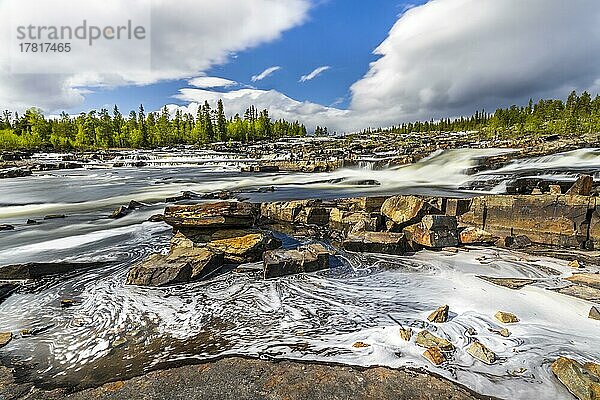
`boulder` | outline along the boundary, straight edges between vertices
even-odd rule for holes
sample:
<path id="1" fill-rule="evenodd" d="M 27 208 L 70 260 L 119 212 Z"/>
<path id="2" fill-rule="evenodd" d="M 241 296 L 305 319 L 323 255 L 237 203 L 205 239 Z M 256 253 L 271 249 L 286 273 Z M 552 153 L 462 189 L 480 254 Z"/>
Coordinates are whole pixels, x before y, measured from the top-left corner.
<path id="1" fill-rule="evenodd" d="M 434 335 L 427 330 L 424 330 L 419 332 L 416 336 L 416 344 L 422 347 L 429 348 L 438 347 L 442 350 L 447 351 L 451 351 L 455 348 L 448 340 L 438 337 Z"/>
<path id="2" fill-rule="evenodd" d="M 279 202 L 263 203 L 261 204 L 260 211 L 261 217 L 266 218 L 267 220 L 280 222 L 293 223 L 300 212 L 305 207 L 316 203 L 315 201 L 307 200 L 301 200 L 299 201 Z"/>
<path id="3" fill-rule="evenodd" d="M 413 330 L 410 328 L 400 328 L 399 333 L 401 338 L 406 341 L 410 341 L 410 338 L 411 340 L 413 334 Z"/>
<path id="4" fill-rule="evenodd" d="M 435 311 L 428 316 L 428 320 L 431 322 L 438 323 L 443 323 L 447 322 L 448 318 L 449 307 L 448 305 L 444 305 L 435 310 Z"/>
<path id="5" fill-rule="evenodd" d="M 194 229 L 227 228 L 251 227 L 254 225 L 257 215 L 257 208 L 253 204 L 245 202 L 220 202 L 216 203 L 209 203 L 194 205 L 172 206 L 166 207 L 163 221 L 177 229 L 185 228 Z"/>
<path id="6" fill-rule="evenodd" d="M 551 369 L 554 374 L 565 387 L 579 400 L 595 400 L 600 399 L 600 376 L 596 375 L 591 368 L 587 368 L 575 360 L 564 357 L 560 357 L 551 365 Z"/>
<path id="7" fill-rule="evenodd" d="M 9 343 L 12 339 L 12 333 L 10 332 L 0 332 L 0 348 L 3 347 Z"/>
<path id="8" fill-rule="evenodd" d="M 129 212 L 131 210 L 124 206 L 120 206 L 108 217 L 112 219 L 118 219 L 126 216 Z"/>
<path id="9" fill-rule="evenodd" d="M 527 236 L 523 235 L 517 236 L 508 236 L 503 239 L 500 247 L 503 247 L 513 249 L 520 249 L 525 248 L 531 246 L 532 242 Z"/>
<path id="10" fill-rule="evenodd" d="M 461 230 L 459 234 L 459 240 L 461 244 L 492 244 L 496 242 L 499 238 L 484 230 L 476 227 L 468 227 Z"/>
<path id="11" fill-rule="evenodd" d="M 496 354 L 481 343 L 476 341 L 467 348 L 467 352 L 472 356 L 477 359 L 487 364 L 493 364 L 497 358 Z"/>
<path id="12" fill-rule="evenodd" d="M 181 283 L 185 283 L 190 281 L 204 278 L 218 269 L 223 265 L 224 258 L 223 254 L 206 248 L 178 248 L 168 255 L 156 254 L 151 255 L 147 259 L 131 268 L 128 275 L 127 284 L 131 285 L 146 286 L 164 286 Z"/>
<path id="13" fill-rule="evenodd" d="M 421 222 L 404 228 L 404 232 L 408 240 L 429 248 L 434 248 L 453 247 L 458 246 L 458 239 L 457 222 L 455 217 L 442 215 L 425 215 Z"/>
<path id="14" fill-rule="evenodd" d="M 589 175 L 580 175 L 576 181 L 566 193 L 566 195 L 570 195 L 589 196 L 591 192 L 593 185 L 593 177 Z"/>
<path id="15" fill-rule="evenodd" d="M 442 214 L 442 212 L 433 201 L 423 198 L 415 196 L 394 196 L 384 201 L 381 207 L 381 214 L 394 222 L 401 229 L 407 226 L 412 225 L 420 221 L 425 215 L 432 214 Z"/>
<path id="16" fill-rule="evenodd" d="M 370 347 L 370 344 L 365 343 L 361 341 L 357 341 L 359 342 L 355 342 L 352 346 L 354 348 L 365 348 Z"/>
<path id="17" fill-rule="evenodd" d="M 426 350 L 423 354 L 423 356 L 427 359 L 434 365 L 440 365 L 446 361 L 446 359 L 440 348 L 436 347 L 431 347 Z"/>
<path id="18" fill-rule="evenodd" d="M 519 318 L 513 314 L 507 312 L 499 311 L 495 314 L 495 318 L 499 321 L 503 323 L 514 323 L 519 322 Z"/>
<path id="19" fill-rule="evenodd" d="M 572 260 L 574 261 L 569 262 L 568 266 L 572 268 L 577 269 L 582 268 L 582 267 L 581 263 L 577 260 Z"/>
<path id="20" fill-rule="evenodd" d="M 226 261 L 230 263 L 247 263 L 261 261 L 264 251 L 273 250 L 279 248 L 282 244 L 280 240 L 274 237 L 271 233 L 259 232 L 243 236 L 226 239 L 216 240 L 207 243 L 207 247 L 218 252 L 224 253 Z"/>
<path id="21" fill-rule="evenodd" d="M 549 185 L 549 194 L 556 195 L 561 195 L 562 193 L 562 189 L 560 185 Z"/>
<path id="22" fill-rule="evenodd" d="M 15 229 L 13 225 L 5 224 L 0 224 L 0 231 L 4 231 L 13 230 Z"/>
<path id="23" fill-rule="evenodd" d="M 263 254 L 263 276 L 266 279 L 301 273 L 309 273 L 329 268 L 329 252 L 321 244 L 312 244 L 293 250 L 288 250 L 282 249 L 267 251 Z"/>
<path id="24" fill-rule="evenodd" d="M 303 207 L 295 218 L 294 222 L 306 225 L 314 225 L 323 226 L 328 225 L 331 211 L 331 208 L 319 206 L 313 207 Z"/>
<path id="25" fill-rule="evenodd" d="M 27 219 L 26 224 L 29 225 L 36 225 L 39 223 L 35 220 L 31 219 Z"/>
<path id="26" fill-rule="evenodd" d="M 347 251 L 372 253 L 395 254 L 403 254 L 411 250 L 403 233 L 377 232 L 351 232 L 341 245 Z"/>
<path id="27" fill-rule="evenodd" d="M 135 200 L 131 200 L 128 205 L 127 208 L 129 210 L 134 210 L 142 208 L 147 206 L 146 204 L 139 202 Z"/>
<path id="28" fill-rule="evenodd" d="M 589 317 L 590 319 L 599 320 L 600 320 L 600 311 L 597 307 L 593 306 L 592 306 L 589 312 L 588 318 Z"/>

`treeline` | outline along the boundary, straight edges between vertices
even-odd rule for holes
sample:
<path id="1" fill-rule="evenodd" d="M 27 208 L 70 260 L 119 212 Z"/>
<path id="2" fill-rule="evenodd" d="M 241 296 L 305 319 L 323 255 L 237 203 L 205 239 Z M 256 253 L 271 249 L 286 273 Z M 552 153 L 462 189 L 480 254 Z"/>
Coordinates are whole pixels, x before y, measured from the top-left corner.
<path id="1" fill-rule="evenodd" d="M 116 105 L 111 114 L 107 109 L 82 113 L 74 117 L 63 112 L 58 118 L 46 119 L 39 109 L 31 108 L 22 115 L 5 110 L 0 119 L 0 149 L 18 149 L 53 148 L 58 150 L 108 148 L 152 148 L 185 144 L 192 145 L 200 145 L 214 142 L 229 141 L 250 142 L 260 140 L 306 136 L 306 127 L 298 122 L 290 122 L 283 120 L 271 120 L 267 110 L 258 111 L 253 105 L 247 109 L 243 116 L 237 115 L 228 119 L 225 114 L 222 101 L 219 100 L 215 109 L 211 109 L 208 101 L 200 106 L 195 116 L 178 110 L 172 117 L 165 106 L 160 112 L 146 113 L 142 104 L 137 112 L 131 111 L 128 116 L 123 116 Z"/>
<path id="2" fill-rule="evenodd" d="M 547 100 L 539 100 L 536 104 L 531 99 L 527 106 L 513 106 L 509 108 L 501 108 L 492 113 L 488 113 L 484 110 L 475 112 L 472 116 L 453 119 L 448 118 L 439 120 L 421 121 L 406 123 L 386 129 L 366 130 L 365 133 L 372 132 L 388 132 L 404 134 L 416 132 L 445 132 L 478 131 L 489 136 L 500 135 L 510 136 L 527 133 L 534 134 L 556 133 L 565 134 L 600 133 L 600 98 L 598 94 L 593 100 L 588 92 L 584 92 L 579 96 L 574 90 L 565 101 L 555 99 Z"/>

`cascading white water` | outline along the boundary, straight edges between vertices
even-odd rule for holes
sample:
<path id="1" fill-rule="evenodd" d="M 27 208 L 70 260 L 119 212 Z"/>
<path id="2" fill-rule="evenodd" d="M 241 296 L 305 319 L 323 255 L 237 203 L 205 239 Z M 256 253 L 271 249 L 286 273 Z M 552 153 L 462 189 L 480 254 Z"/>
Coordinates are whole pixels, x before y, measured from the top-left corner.
<path id="1" fill-rule="evenodd" d="M 0 331 L 45 328 L 39 335 L 16 339 L 0 350 L 0 359 L 17 367 L 24 363 L 27 378 L 51 385 L 87 385 L 138 374 L 165 363 L 193 359 L 206 359 L 227 353 L 341 362 L 356 365 L 419 366 L 459 381 L 478 392 L 505 398 L 570 398 L 568 393 L 549 372 L 549 363 L 560 354 L 598 363 L 597 338 L 598 322 L 588 319 L 589 303 L 564 296 L 548 289 L 557 286 L 557 277 L 571 272 L 564 261 L 530 257 L 515 252 L 481 249 L 458 253 L 422 252 L 412 256 L 359 255 L 341 254 L 342 264 L 329 271 L 265 281 L 255 274 L 225 274 L 204 282 L 161 289 L 130 288 L 123 284 L 129 266 L 151 253 L 167 248 L 171 230 L 164 224 L 143 222 L 164 208 L 164 198 L 186 189 L 201 193 L 224 189 L 243 189 L 249 192 L 258 187 L 275 186 L 276 192 L 243 194 L 258 200 L 404 192 L 457 194 L 459 187 L 485 173 L 468 175 L 467 171 L 478 164 L 479 158 L 499 151 L 463 149 L 437 153 L 415 164 L 386 170 L 343 170 L 320 174 L 275 173 L 250 175 L 211 167 L 166 167 L 122 168 L 99 171 L 69 171 L 0 181 L 0 223 L 16 224 L 16 230 L 0 233 L 0 265 L 33 261 L 107 261 L 104 267 L 74 273 L 63 279 L 49 279 L 11 296 L 0 305 Z M 440 368 L 430 366 L 422 356 L 423 349 L 399 339 L 397 321 L 417 331 L 425 328 L 452 341 L 457 348 L 448 364 Z M 475 337 L 499 355 L 498 363 L 488 366 L 472 359 L 464 350 Z M 485 282 L 475 275 L 540 279 L 537 284 L 515 291 Z M 516 313 L 522 322 L 508 327 L 513 335 L 506 339 L 488 330 L 502 326 L 492 317 L 498 309 Z M 116 221 L 106 218 L 113 209 L 133 199 L 150 205 Z M 450 305 L 451 322 L 431 325 L 426 315 L 442 304 Z M 591 160 L 588 166 L 600 166 L 595 149 L 578 152 L 574 158 Z M 530 162 L 541 175 L 550 164 L 554 168 L 562 157 Z M 60 309 L 60 298 L 74 298 L 78 304 L 74 308 Z M 48 213 L 65 213 L 65 220 L 40 220 Z M 379 181 L 381 186 L 362 186 L 351 183 L 367 179 Z M 356 340 L 372 345 L 361 350 L 351 347 Z M 24 225 L 27 217 L 43 222 L 39 225 Z M 465 333 L 472 327 L 477 335 Z"/>

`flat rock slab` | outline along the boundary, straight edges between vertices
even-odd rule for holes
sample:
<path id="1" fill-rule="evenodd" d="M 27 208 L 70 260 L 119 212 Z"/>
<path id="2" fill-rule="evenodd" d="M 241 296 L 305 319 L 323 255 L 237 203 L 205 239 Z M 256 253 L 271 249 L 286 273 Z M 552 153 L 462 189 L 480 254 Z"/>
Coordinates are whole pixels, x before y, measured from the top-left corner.
<path id="1" fill-rule="evenodd" d="M 125 381 L 112 382 L 97 388 L 69 394 L 61 390 L 46 392 L 36 388 L 30 391 L 26 385 L 16 385 L 5 368 L 0 373 L 0 397 L 12 400 L 26 399 L 64 399 L 79 400 L 98 399 L 123 400 L 127 399 L 214 400 L 276 400 L 280 399 L 299 400 L 347 399 L 414 400 L 447 399 L 458 400 L 490 399 L 490 397 L 478 395 L 446 379 L 415 370 L 398 370 L 381 367 L 367 368 L 284 361 L 277 362 L 236 358 L 226 358 L 213 362 L 153 372 Z"/>
<path id="2" fill-rule="evenodd" d="M 566 357 L 560 357 L 551 366 L 552 371 L 564 386 L 576 397 L 580 400 L 595 400 L 600 398 L 600 375 L 597 375 L 599 365 L 590 363 L 583 365 L 577 361 Z"/>
<path id="3" fill-rule="evenodd" d="M 61 262 L 54 263 L 37 263 L 15 264 L 0 267 L 0 279 L 5 280 L 14 280 L 37 279 L 52 275 L 63 274 L 79 270 L 99 267 L 107 264 L 105 263 L 83 263 Z"/>
<path id="4" fill-rule="evenodd" d="M 498 278 L 480 275 L 476 277 L 483 280 L 484 280 L 493 284 L 515 290 L 519 290 L 526 286 L 530 285 L 538 281 L 533 279 L 515 278 Z"/>
<path id="5" fill-rule="evenodd" d="M 586 286 L 600 290 L 600 274 L 592 274 L 582 273 L 580 274 L 574 274 L 573 276 L 566 278 L 570 282 Z"/>
<path id="6" fill-rule="evenodd" d="M 165 208 L 164 221 L 175 228 L 193 228 L 197 229 L 224 228 L 252 227 L 256 219 L 258 212 L 258 208 L 253 204 L 246 202 L 217 202 L 194 205 L 170 206 Z"/>
<path id="7" fill-rule="evenodd" d="M 265 251 L 272 250 L 279 248 L 282 244 L 281 240 L 277 239 L 269 232 L 258 232 L 243 236 L 226 239 L 217 240 L 207 243 L 207 247 L 214 251 L 224 253 L 226 262 L 237 264 L 238 263 L 248 263 L 261 261 Z"/>
<path id="8" fill-rule="evenodd" d="M 573 297 L 589 301 L 596 302 L 600 302 L 600 290 L 591 287 L 580 285 L 573 285 L 557 289 L 552 289 L 559 293 Z"/>

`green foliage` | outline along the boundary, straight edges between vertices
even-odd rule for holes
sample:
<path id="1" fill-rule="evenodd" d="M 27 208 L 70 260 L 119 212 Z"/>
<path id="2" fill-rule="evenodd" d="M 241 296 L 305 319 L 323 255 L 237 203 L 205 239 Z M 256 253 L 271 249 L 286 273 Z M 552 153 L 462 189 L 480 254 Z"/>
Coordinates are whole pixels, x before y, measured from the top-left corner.
<path id="1" fill-rule="evenodd" d="M 600 132 L 600 96 L 596 96 L 593 100 L 588 92 L 584 92 L 579 96 L 574 90 L 568 97 L 566 102 L 554 99 L 548 100 L 543 99 L 534 104 L 533 100 L 530 100 L 527 106 L 519 107 L 515 105 L 505 109 L 498 109 L 492 114 L 486 113 L 485 110 L 479 111 L 469 117 L 462 117 L 454 119 L 447 118 L 436 121 L 422 121 L 407 123 L 387 129 L 380 129 L 376 132 L 389 132 L 405 134 L 415 132 L 442 132 L 479 131 L 482 137 L 512 137 L 524 134 L 538 134 L 557 133 L 569 135 Z"/>
<path id="2" fill-rule="evenodd" d="M 272 121 L 266 109 L 259 113 L 252 105 L 246 112 L 242 120 L 239 115 L 227 120 L 222 101 L 218 100 L 217 108 L 213 110 L 208 102 L 201 105 L 195 117 L 178 109 L 172 118 L 166 106 L 159 112 L 152 112 L 147 115 L 142 104 L 137 112 L 131 111 L 126 119 L 115 105 L 111 116 L 107 109 L 95 110 L 72 117 L 64 112 L 57 118 L 47 120 L 38 108 L 28 109 L 22 117 L 7 110 L 0 117 L 0 149 L 12 150 L 19 149 L 50 148 L 58 150 L 108 148 L 152 148 L 184 144 L 197 145 L 223 141 L 238 141 L 247 142 L 293 136 L 306 136 L 306 127 L 298 122 L 290 122 L 283 120 Z"/>

